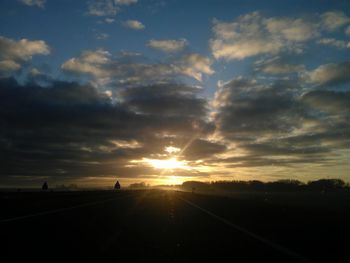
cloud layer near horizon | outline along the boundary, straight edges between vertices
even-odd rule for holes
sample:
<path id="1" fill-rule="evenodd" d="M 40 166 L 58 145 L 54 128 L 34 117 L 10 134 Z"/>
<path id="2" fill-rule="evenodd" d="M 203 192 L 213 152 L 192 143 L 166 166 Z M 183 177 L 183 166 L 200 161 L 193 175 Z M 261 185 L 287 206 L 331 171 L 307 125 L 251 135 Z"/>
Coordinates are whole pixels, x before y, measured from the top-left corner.
<path id="1" fill-rule="evenodd" d="M 158 173 L 152 167 L 133 165 L 129 161 L 142 159 L 144 157 L 164 158 L 164 147 L 172 145 L 182 148 L 190 139 L 196 148 L 184 153 L 184 157 L 190 153 L 189 159 L 201 159 L 224 150 L 225 146 L 205 140 L 206 136 L 214 130 L 213 125 L 206 120 L 207 101 L 198 97 L 198 88 L 176 84 L 157 84 L 124 89 L 119 95 L 121 102 L 116 102 L 109 96 L 90 85 L 81 85 L 77 83 L 55 81 L 45 87 L 32 83 L 20 85 L 13 79 L 0 79 L 0 95 L 4 102 L 1 108 L 1 140 L 2 180 L 5 176 L 48 176 L 66 178 L 97 176 L 139 177 L 152 178 Z M 201 172 L 195 170 L 183 171 L 183 175 L 200 176 Z"/>

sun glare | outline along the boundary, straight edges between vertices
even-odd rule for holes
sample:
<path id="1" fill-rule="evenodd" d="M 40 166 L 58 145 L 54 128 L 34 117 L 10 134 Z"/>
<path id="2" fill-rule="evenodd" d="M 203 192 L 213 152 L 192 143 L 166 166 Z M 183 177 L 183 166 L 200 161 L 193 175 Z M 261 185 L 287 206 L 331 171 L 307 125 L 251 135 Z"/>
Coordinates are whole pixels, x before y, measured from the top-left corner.
<path id="1" fill-rule="evenodd" d="M 183 183 L 183 181 L 180 177 L 176 176 L 169 176 L 167 180 L 166 179 L 167 184 L 174 185 L 178 185 Z"/>
<path id="2" fill-rule="evenodd" d="M 175 158 L 167 159 L 149 159 L 145 158 L 144 161 L 153 167 L 159 169 L 165 169 L 169 170 L 178 169 L 189 169 L 185 161 L 180 161 Z"/>

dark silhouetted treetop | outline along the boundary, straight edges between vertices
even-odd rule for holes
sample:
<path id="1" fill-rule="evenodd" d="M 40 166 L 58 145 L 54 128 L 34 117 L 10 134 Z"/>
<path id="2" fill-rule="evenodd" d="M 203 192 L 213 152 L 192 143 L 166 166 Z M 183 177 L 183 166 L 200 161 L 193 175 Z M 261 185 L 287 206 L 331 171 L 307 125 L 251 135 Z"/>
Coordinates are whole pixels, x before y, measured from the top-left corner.
<path id="1" fill-rule="evenodd" d="M 120 189 L 121 187 L 119 181 L 117 181 L 114 186 L 114 189 Z"/>
<path id="2" fill-rule="evenodd" d="M 45 181 L 42 186 L 42 190 L 48 190 L 48 183 Z"/>

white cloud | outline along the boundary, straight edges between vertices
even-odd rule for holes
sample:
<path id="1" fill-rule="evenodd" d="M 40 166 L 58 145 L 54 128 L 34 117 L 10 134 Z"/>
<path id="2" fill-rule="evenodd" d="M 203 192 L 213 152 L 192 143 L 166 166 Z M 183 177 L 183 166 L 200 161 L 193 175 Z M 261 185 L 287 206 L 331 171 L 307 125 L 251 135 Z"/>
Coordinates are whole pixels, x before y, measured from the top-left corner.
<path id="1" fill-rule="evenodd" d="M 62 64 L 61 68 L 64 70 L 74 73 L 83 73 L 98 77 L 106 74 L 103 74 L 104 71 L 100 69 L 99 68 L 97 65 L 92 64 L 83 62 L 81 59 L 77 58 L 71 58 Z"/>
<path id="2" fill-rule="evenodd" d="M 339 40 L 332 38 L 323 38 L 319 40 L 318 39 L 317 43 L 320 44 L 324 45 L 333 46 L 340 49 L 350 48 L 350 42 L 342 41 L 344 40 Z"/>
<path id="3" fill-rule="evenodd" d="M 223 22 L 216 20 L 214 22 L 213 30 L 215 37 L 210 40 L 210 46 L 214 56 L 217 59 L 223 58 L 227 60 L 242 59 L 260 54 L 272 53 L 273 54 L 278 52 L 283 48 L 284 44 L 281 38 L 274 37 L 269 34 L 264 26 L 265 20 L 257 11 L 249 14 L 238 17 L 234 22 L 230 23 Z"/>
<path id="4" fill-rule="evenodd" d="M 32 68 L 29 72 L 30 75 L 33 76 L 39 76 L 44 74 L 36 68 Z"/>
<path id="5" fill-rule="evenodd" d="M 31 60 L 33 55 L 48 55 L 50 52 L 49 46 L 44 41 L 40 40 L 36 40 L 32 41 L 27 39 L 22 39 L 18 41 L 4 37 L 0 36 L 0 57 L 1 69 L 5 71 L 15 70 L 19 70 L 24 62 Z"/>
<path id="6" fill-rule="evenodd" d="M 114 20 L 116 19 L 110 18 L 106 18 L 105 21 L 106 23 L 110 24 L 116 21 Z"/>
<path id="7" fill-rule="evenodd" d="M 113 16 L 117 14 L 119 10 L 119 9 L 112 0 L 92 0 L 88 2 L 88 14 L 94 16 Z"/>
<path id="8" fill-rule="evenodd" d="M 350 82 L 350 63 L 348 60 L 347 62 L 339 63 L 340 64 L 331 63 L 322 65 L 315 69 L 311 71 L 305 73 L 303 77 L 306 82 L 312 83 L 318 85 L 333 85 L 342 84 Z"/>
<path id="9" fill-rule="evenodd" d="M 86 63 L 97 64 L 105 64 L 109 63 L 111 59 L 110 60 L 111 55 L 109 52 L 102 49 L 99 49 L 95 51 L 84 51 L 81 56 L 80 58 L 82 62 Z"/>
<path id="10" fill-rule="evenodd" d="M 64 71 L 76 74 L 86 74 L 92 77 L 97 84 L 100 85 L 108 83 L 110 80 L 110 71 L 105 70 L 103 66 L 109 64 L 111 60 L 110 61 L 110 56 L 111 56 L 109 52 L 102 49 L 99 49 L 95 51 L 86 51 L 82 52 L 81 56 L 77 58 L 72 58 L 63 63 L 61 67 Z"/>
<path id="11" fill-rule="evenodd" d="M 192 77 L 198 81 L 202 81 L 202 78 L 203 74 L 210 75 L 212 75 L 215 71 L 211 68 L 212 62 L 210 59 L 199 54 L 188 54 L 179 59 L 176 63 L 179 72 L 185 75 Z"/>
<path id="12" fill-rule="evenodd" d="M 149 41 L 147 45 L 152 48 L 160 50 L 164 52 L 169 52 L 169 53 L 173 52 L 177 52 L 183 50 L 188 43 L 186 39 L 174 40 L 155 40 L 153 39 Z"/>
<path id="13" fill-rule="evenodd" d="M 283 51 L 287 51 L 297 53 L 302 53 L 305 42 L 318 38 L 324 32 L 333 31 L 350 22 L 350 20 L 343 12 L 328 12 L 318 15 L 300 18 L 280 17 L 264 17 L 258 11 L 240 16 L 232 22 L 225 22 L 214 20 L 212 31 L 215 35 L 210 41 L 210 46 L 213 54 L 216 59 L 234 60 L 240 60 L 249 57 L 264 54 L 270 54 L 275 55 Z"/>
<path id="14" fill-rule="evenodd" d="M 129 5 L 134 4 L 138 2 L 138 0 L 114 0 L 115 4 L 120 5 Z"/>
<path id="15" fill-rule="evenodd" d="M 0 72 L 11 72 L 19 70 L 21 67 L 22 66 L 18 63 L 12 60 L 3 60 L 1 61 L 0 62 Z"/>
<path id="16" fill-rule="evenodd" d="M 142 30 L 146 27 L 139 21 L 135 20 L 128 20 L 124 22 L 124 26 L 134 30 Z"/>
<path id="17" fill-rule="evenodd" d="M 288 63 L 279 57 L 276 57 L 268 60 L 264 60 L 255 62 L 255 70 L 258 71 L 269 74 L 287 74 L 297 72 L 301 72 L 305 71 L 305 66 L 301 64 L 292 64 Z"/>
<path id="18" fill-rule="evenodd" d="M 109 35 L 105 33 L 99 33 L 96 35 L 96 39 L 100 40 L 104 40 L 109 38 Z"/>
<path id="19" fill-rule="evenodd" d="M 319 33 L 317 30 L 317 24 L 311 23 L 303 19 L 279 18 L 270 18 L 265 20 L 267 30 L 271 33 L 271 36 L 276 38 L 281 37 L 286 40 L 290 41 L 299 42 L 306 41 L 315 37 L 319 35 Z"/>
<path id="20" fill-rule="evenodd" d="M 36 6 L 40 8 L 44 8 L 46 1 L 47 0 L 18 0 L 22 3 L 28 6 Z"/>
<path id="21" fill-rule="evenodd" d="M 46 55 L 50 53 L 49 46 L 42 40 L 36 40 L 32 41 L 27 39 L 22 39 L 18 41 L 13 40 L 5 37 L 0 36 L 0 58 L 10 59 L 17 60 L 31 60 L 32 56 L 37 54 Z"/>
<path id="22" fill-rule="evenodd" d="M 126 60 L 121 57 L 112 57 L 110 53 L 102 49 L 94 51 L 85 51 L 78 57 L 69 59 L 62 64 L 61 68 L 67 72 L 77 74 L 84 74 L 90 76 L 93 82 L 98 85 L 103 85 L 111 83 L 117 83 L 125 85 L 140 83 L 144 84 L 149 83 L 162 82 L 182 76 L 186 76 L 201 81 L 204 74 L 209 75 L 213 74 L 214 71 L 211 67 L 212 62 L 209 58 L 196 54 L 188 54 L 180 58 L 168 63 L 146 63 L 138 61 L 138 56 L 130 57 Z"/>
<path id="23" fill-rule="evenodd" d="M 322 22 L 321 20 L 321 22 L 322 24 L 326 30 L 333 31 L 346 24 L 350 22 L 350 18 L 343 13 L 344 12 L 337 11 L 333 11 L 331 12 L 326 12 L 321 15 Z"/>

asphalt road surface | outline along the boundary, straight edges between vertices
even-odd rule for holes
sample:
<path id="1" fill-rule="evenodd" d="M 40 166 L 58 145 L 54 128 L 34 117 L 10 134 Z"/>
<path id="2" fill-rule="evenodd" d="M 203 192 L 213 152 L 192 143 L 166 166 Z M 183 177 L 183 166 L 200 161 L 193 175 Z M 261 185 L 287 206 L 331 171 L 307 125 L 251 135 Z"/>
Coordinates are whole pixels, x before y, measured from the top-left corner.
<path id="1" fill-rule="evenodd" d="M 3 194 L 1 200 L 0 228 L 1 232 L 1 262 L 16 262 L 26 260 L 48 261 L 59 260 L 71 260 L 103 262 L 115 261 L 126 258 L 141 261 L 157 260 L 164 262 L 198 261 L 263 262 L 341 262 L 346 248 L 346 237 L 350 227 L 346 228 L 348 213 L 320 208 L 311 210 L 307 207 L 296 207 L 266 202 L 266 199 L 251 199 L 218 197 L 171 191 L 146 191 L 42 193 Z M 329 214 L 325 222 L 321 217 Z"/>

